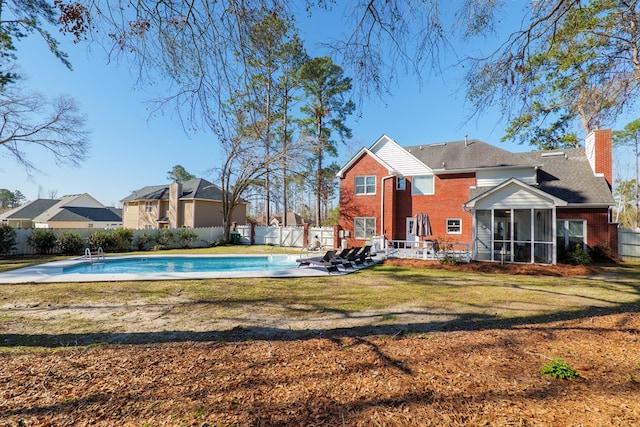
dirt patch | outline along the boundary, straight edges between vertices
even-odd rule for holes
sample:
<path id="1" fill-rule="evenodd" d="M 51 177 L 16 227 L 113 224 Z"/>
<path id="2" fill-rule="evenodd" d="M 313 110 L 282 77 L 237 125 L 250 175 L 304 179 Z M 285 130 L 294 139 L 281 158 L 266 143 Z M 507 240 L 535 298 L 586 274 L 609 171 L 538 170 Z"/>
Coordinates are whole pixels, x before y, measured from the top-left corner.
<path id="1" fill-rule="evenodd" d="M 599 267 L 591 265 L 568 265 L 564 264 L 550 265 L 501 263 L 489 262 L 477 262 L 463 263 L 456 265 L 448 265 L 435 261 L 412 259 L 386 259 L 384 262 L 385 265 L 413 268 L 422 268 L 452 270 L 457 271 L 499 274 L 528 275 L 534 275 L 564 277 L 583 277 L 596 275 L 602 272 Z"/>

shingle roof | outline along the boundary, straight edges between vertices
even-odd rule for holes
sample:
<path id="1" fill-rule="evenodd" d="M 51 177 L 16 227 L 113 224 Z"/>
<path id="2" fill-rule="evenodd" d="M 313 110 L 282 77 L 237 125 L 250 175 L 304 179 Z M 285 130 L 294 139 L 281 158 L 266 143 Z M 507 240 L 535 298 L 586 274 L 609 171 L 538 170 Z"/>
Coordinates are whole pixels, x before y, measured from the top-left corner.
<path id="1" fill-rule="evenodd" d="M 168 193 L 169 185 L 156 185 L 154 186 L 146 186 L 138 190 L 133 191 L 129 196 L 125 197 L 122 201 L 147 200 L 158 200 L 166 198 L 168 199 Z"/>
<path id="2" fill-rule="evenodd" d="M 202 178 L 196 178 L 184 182 L 182 185 L 182 192 L 179 199 L 197 199 L 222 200 L 222 191 L 220 187 Z M 121 201 L 150 200 L 169 200 L 169 190 L 170 184 L 162 185 L 147 186 L 133 192 Z"/>
<path id="3" fill-rule="evenodd" d="M 421 145 L 405 147 L 408 151 L 434 171 L 445 170 L 449 171 L 454 170 L 471 170 L 485 168 L 513 166 L 533 166 L 532 160 L 519 155 L 475 139 L 465 141 L 457 141 L 425 145 Z"/>
<path id="4" fill-rule="evenodd" d="M 3 213 L 0 217 L 10 219 L 26 219 L 30 220 L 38 216 L 61 201 L 57 199 L 38 199 L 24 205 Z"/>
<path id="5" fill-rule="evenodd" d="M 613 204 L 614 200 L 609 186 L 604 177 L 595 175 L 582 148 L 564 150 L 553 155 L 549 152 L 542 151 L 519 154 L 533 162 L 538 162 L 544 165 L 538 171 L 538 177 L 539 189 L 570 203 L 599 204 Z"/>
<path id="6" fill-rule="evenodd" d="M 545 151 L 539 151 L 524 153 L 513 153 L 478 140 L 473 139 L 466 141 L 460 141 L 403 147 L 437 173 L 453 171 L 475 170 L 487 168 L 528 166 L 537 168 L 538 189 L 573 204 L 574 203 L 601 205 L 612 205 L 614 201 L 611 191 L 605 179 L 594 174 L 588 161 L 583 148 L 571 149 L 556 153 Z M 470 199 L 490 189 L 488 188 L 475 188 L 470 190 Z"/>
<path id="7" fill-rule="evenodd" d="M 222 201 L 222 189 L 218 186 L 202 178 L 195 178 L 182 183 L 182 192 L 180 196 L 180 200 L 195 199 Z M 120 201 L 122 202 L 133 201 L 158 200 L 169 200 L 169 192 L 170 184 L 163 185 L 147 186 L 133 192 L 128 196 Z M 241 199 L 240 202 L 245 203 L 246 201 Z"/>
<path id="8" fill-rule="evenodd" d="M 611 191 L 604 177 L 594 175 L 583 149 L 579 148 L 556 152 L 542 151 L 517 154 L 533 164 L 540 165 L 537 171 L 537 189 L 572 204 L 613 205 L 614 201 Z M 495 187 L 478 187 L 470 189 L 470 200 L 490 190 Z"/>
<path id="9" fill-rule="evenodd" d="M 89 207 L 63 207 L 48 220 L 51 221 L 85 221 L 108 222 L 122 222 L 122 218 L 109 208 Z"/>

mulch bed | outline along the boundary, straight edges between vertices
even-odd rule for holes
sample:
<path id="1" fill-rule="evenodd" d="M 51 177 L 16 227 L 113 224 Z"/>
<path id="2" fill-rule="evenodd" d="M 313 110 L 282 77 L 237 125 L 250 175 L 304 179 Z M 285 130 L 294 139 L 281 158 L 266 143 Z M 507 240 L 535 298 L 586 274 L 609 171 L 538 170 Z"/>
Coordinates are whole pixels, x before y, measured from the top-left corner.
<path id="1" fill-rule="evenodd" d="M 457 265 L 448 265 L 435 261 L 412 259 L 386 259 L 383 264 L 402 267 L 417 268 L 440 269 L 470 272 L 476 272 L 496 274 L 500 273 L 518 275 L 538 275 L 562 277 L 591 276 L 598 274 L 602 271 L 598 266 L 590 265 L 575 265 L 559 264 L 553 265 L 531 264 L 520 264 L 508 263 L 502 264 L 495 262 L 479 262 L 461 263 Z"/>

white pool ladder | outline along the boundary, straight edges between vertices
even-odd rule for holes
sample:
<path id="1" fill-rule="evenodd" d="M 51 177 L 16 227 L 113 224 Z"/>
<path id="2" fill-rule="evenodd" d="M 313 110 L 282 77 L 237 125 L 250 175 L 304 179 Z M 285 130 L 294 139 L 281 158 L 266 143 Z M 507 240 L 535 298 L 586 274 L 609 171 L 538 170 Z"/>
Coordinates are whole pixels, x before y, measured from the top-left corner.
<path id="1" fill-rule="evenodd" d="M 104 251 L 103 251 L 102 247 L 99 247 L 97 251 L 97 256 L 96 254 L 95 260 L 97 261 L 101 259 L 104 261 L 105 259 Z M 85 258 L 88 258 L 90 262 L 94 262 L 94 258 L 92 256 L 90 248 L 87 247 L 85 250 Z"/>

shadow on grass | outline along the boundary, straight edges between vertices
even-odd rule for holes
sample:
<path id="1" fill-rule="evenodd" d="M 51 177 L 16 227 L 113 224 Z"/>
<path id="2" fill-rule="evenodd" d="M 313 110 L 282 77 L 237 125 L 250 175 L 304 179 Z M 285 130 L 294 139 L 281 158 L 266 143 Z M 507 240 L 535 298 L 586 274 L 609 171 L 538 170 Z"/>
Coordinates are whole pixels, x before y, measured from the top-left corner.
<path id="1" fill-rule="evenodd" d="M 381 335 L 396 336 L 444 331 L 471 331 L 514 328 L 524 325 L 532 326 L 539 324 L 624 313 L 640 313 L 640 303 L 634 302 L 610 307 L 590 307 L 579 310 L 506 319 L 489 314 L 459 314 L 450 319 L 438 320 L 420 323 L 392 323 L 381 325 L 360 326 L 344 328 L 295 330 L 282 328 L 254 326 L 248 327 L 236 327 L 230 330 L 197 332 L 191 331 L 170 331 L 127 333 L 112 332 L 98 333 L 32 334 L 0 334 L 0 346 L 9 347 L 71 347 L 107 344 L 151 344 L 185 342 L 236 342 L 258 340 L 293 341 L 316 338 L 338 339 L 348 337 L 365 337 Z M 385 316 L 401 315 L 403 313 L 386 313 Z M 544 326 L 551 331 L 555 326 Z"/>

